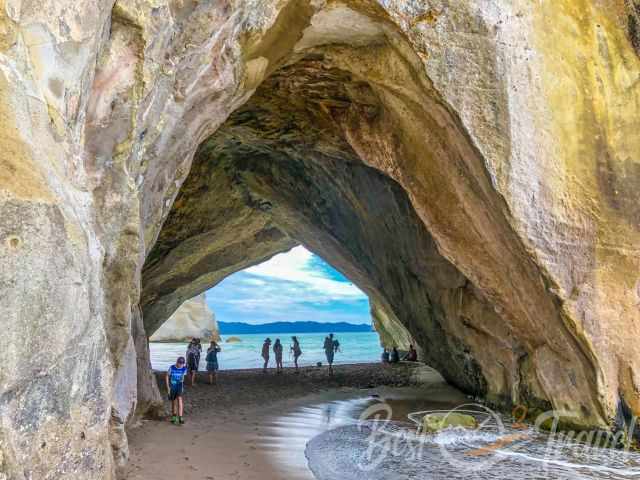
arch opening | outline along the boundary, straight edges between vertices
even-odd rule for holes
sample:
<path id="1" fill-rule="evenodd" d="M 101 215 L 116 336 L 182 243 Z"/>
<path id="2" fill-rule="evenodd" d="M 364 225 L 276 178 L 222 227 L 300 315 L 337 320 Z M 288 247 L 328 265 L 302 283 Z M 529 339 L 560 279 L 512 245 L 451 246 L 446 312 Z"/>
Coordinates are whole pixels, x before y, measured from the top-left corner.
<path id="1" fill-rule="evenodd" d="M 535 9 L 525 2 L 409 2 L 362 0 L 288 0 L 276 2 L 110 2 L 71 9 L 24 8 L 10 19 L 2 43 L 5 174 L 0 178 L 3 234 L 0 282 L 5 288 L 2 312 L 8 326 L 2 341 L 5 362 L 1 470 L 12 476 L 112 478 L 128 457 L 125 426 L 135 423 L 135 413 L 157 408 L 159 397 L 149 376 L 147 335 L 186 297 L 238 269 L 298 242 L 316 250 L 373 292 L 375 314 L 385 326 L 401 325 L 417 337 L 442 334 L 434 353 L 450 370 L 449 380 L 498 402 L 519 402 L 575 412 L 577 425 L 619 427 L 640 411 L 637 332 L 639 323 L 637 160 L 638 55 L 633 46 L 633 2 L 584 2 L 560 9 L 551 1 Z"/>
<path id="2" fill-rule="evenodd" d="M 341 271 L 369 296 L 375 320 L 381 329 L 400 332 L 404 325 L 420 344 L 430 343 L 425 359 L 464 389 L 479 394 L 486 394 L 485 381 L 463 345 L 455 344 L 455 337 L 446 334 L 442 325 L 444 314 L 440 298 L 431 299 L 429 293 L 439 286 L 450 295 L 466 287 L 466 279 L 438 254 L 433 241 L 415 213 L 402 189 L 385 175 L 359 161 L 352 152 L 342 153 L 322 138 L 309 141 L 306 135 L 308 123 L 297 120 L 297 133 L 293 132 L 289 120 L 281 127 L 289 130 L 283 139 L 276 131 L 273 137 L 278 144 L 281 138 L 294 148 L 248 144 L 242 139 L 265 130 L 264 122 L 274 122 L 272 114 L 257 118 L 242 109 L 229 120 L 241 119 L 242 125 L 222 129 L 200 148 L 187 181 L 178 197 L 143 271 L 143 316 L 148 333 L 185 299 L 213 285 L 220 274 L 237 271 L 299 243 L 321 256 Z M 168 248 L 178 230 L 185 236 L 178 247 Z M 220 249 L 214 239 L 227 237 L 238 241 L 231 245 L 225 242 Z M 450 352 L 456 352 L 457 361 L 451 361 Z M 160 253 L 165 247 L 170 251 L 169 255 Z M 205 221 L 213 222 L 212 226 L 202 226 Z M 229 199 L 234 199 L 234 208 L 229 206 Z M 425 318 L 439 318 L 431 322 Z"/>
<path id="3" fill-rule="evenodd" d="M 407 331 L 397 330 L 394 336 L 382 337 L 373 329 L 369 297 L 347 278 L 320 257 L 299 245 L 260 264 L 234 273 L 204 293 L 186 301 L 162 325 L 149 339 L 153 370 L 165 371 L 175 360 L 175 356 L 183 354 L 192 338 L 199 338 L 204 346 L 211 340 L 217 341 L 224 350 L 220 365 L 223 370 L 262 368 L 261 349 L 263 340 L 280 338 L 285 345 L 290 346 L 290 337 L 297 334 L 304 354 L 299 366 L 311 366 L 327 361 L 322 347 L 324 336 L 331 332 L 340 336 L 342 347 L 335 364 L 379 363 L 382 346 L 407 351 L 413 341 Z M 292 355 L 285 355 L 285 366 L 292 366 Z M 205 367 L 204 358 L 201 358 L 201 369 Z"/>
<path id="4" fill-rule="evenodd" d="M 598 382 L 589 348 L 566 323 L 558 300 L 512 227 L 509 211 L 493 185 L 482 156 L 451 109 L 421 72 L 421 61 L 399 33 L 374 11 L 359 11 L 340 6 L 362 21 L 355 34 L 330 36 L 332 9 L 317 15 L 286 56 L 268 60 L 259 46 L 249 50 L 248 75 L 266 76 L 249 99 L 198 146 L 190 171 L 144 264 L 141 306 L 148 335 L 185 299 L 203 291 L 223 277 L 299 243 L 316 252 L 354 281 L 370 297 L 374 319 L 381 331 L 407 331 L 423 349 L 425 360 L 457 388 L 500 404 L 524 403 L 539 408 L 576 406 L 587 424 L 602 423 L 598 401 L 582 387 Z"/>

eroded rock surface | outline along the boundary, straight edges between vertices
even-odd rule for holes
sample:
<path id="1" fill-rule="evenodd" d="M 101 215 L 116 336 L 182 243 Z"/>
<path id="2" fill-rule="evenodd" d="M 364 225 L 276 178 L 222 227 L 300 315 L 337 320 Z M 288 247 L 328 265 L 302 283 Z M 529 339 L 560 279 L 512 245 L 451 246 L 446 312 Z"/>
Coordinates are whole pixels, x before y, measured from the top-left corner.
<path id="1" fill-rule="evenodd" d="M 147 339 L 184 301 L 236 271 L 301 242 L 334 264 L 371 296 L 375 315 L 390 331 L 415 340 L 451 383 L 501 402 L 521 402 L 572 410 L 579 425 L 611 425 L 640 412 L 640 309 L 640 159 L 640 73 L 637 2 L 617 0 L 506 1 L 270 0 L 201 2 L 156 0 L 17 2 L 0 2 L 0 153 L 0 362 L 0 478 L 111 479 L 127 457 L 125 424 L 158 405 L 158 391 L 150 382 Z"/>

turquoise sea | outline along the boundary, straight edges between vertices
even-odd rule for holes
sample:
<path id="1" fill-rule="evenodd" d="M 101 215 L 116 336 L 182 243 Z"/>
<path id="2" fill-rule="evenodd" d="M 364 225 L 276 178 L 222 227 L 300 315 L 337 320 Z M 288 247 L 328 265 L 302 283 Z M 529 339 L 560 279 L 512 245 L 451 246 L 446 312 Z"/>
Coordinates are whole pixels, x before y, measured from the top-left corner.
<path id="1" fill-rule="evenodd" d="M 290 352 L 291 336 L 296 335 L 300 342 L 303 353 L 299 360 L 299 366 L 305 366 L 314 365 L 318 362 L 326 363 L 323 347 L 323 342 L 326 334 L 317 333 L 289 334 L 257 334 L 225 335 L 219 345 L 223 349 L 218 356 L 220 369 L 236 369 L 261 368 L 263 360 L 260 355 L 261 349 L 264 339 L 268 336 L 274 342 L 276 338 L 280 338 L 284 348 L 284 367 L 293 366 L 293 360 Z M 340 351 L 335 355 L 334 364 L 365 363 L 378 361 L 382 352 L 377 332 L 346 332 L 334 334 L 340 343 Z M 177 357 L 185 355 L 187 343 L 151 343 L 150 347 L 152 367 L 157 370 L 166 370 L 170 365 L 175 363 Z M 228 337 L 238 337 L 241 341 L 237 343 L 225 343 Z M 271 350 L 270 367 L 276 367 L 273 353 Z M 204 354 L 201 359 L 201 370 L 205 369 Z M 205 352 L 208 345 L 203 345 Z"/>

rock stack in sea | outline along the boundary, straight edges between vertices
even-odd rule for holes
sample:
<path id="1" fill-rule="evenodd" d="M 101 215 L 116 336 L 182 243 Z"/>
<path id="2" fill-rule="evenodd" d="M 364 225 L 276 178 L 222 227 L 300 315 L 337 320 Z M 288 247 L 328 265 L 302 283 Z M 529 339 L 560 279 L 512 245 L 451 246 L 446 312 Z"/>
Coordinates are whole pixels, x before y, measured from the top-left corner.
<path id="1" fill-rule="evenodd" d="M 150 342 L 178 342 L 187 341 L 195 337 L 204 340 L 220 340 L 219 331 L 215 315 L 208 306 L 206 302 L 205 294 L 202 294 L 184 302 L 171 316 L 150 338 Z"/>

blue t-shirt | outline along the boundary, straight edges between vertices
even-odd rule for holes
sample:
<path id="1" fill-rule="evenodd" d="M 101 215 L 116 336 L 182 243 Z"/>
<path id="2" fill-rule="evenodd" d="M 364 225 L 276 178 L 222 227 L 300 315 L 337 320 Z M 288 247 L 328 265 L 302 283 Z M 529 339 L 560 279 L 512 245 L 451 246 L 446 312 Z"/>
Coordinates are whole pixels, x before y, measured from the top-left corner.
<path id="1" fill-rule="evenodd" d="M 178 368 L 177 366 L 173 365 L 169 368 L 168 372 L 170 384 L 172 387 L 176 387 L 182 385 L 184 377 L 187 373 L 187 367 Z"/>

